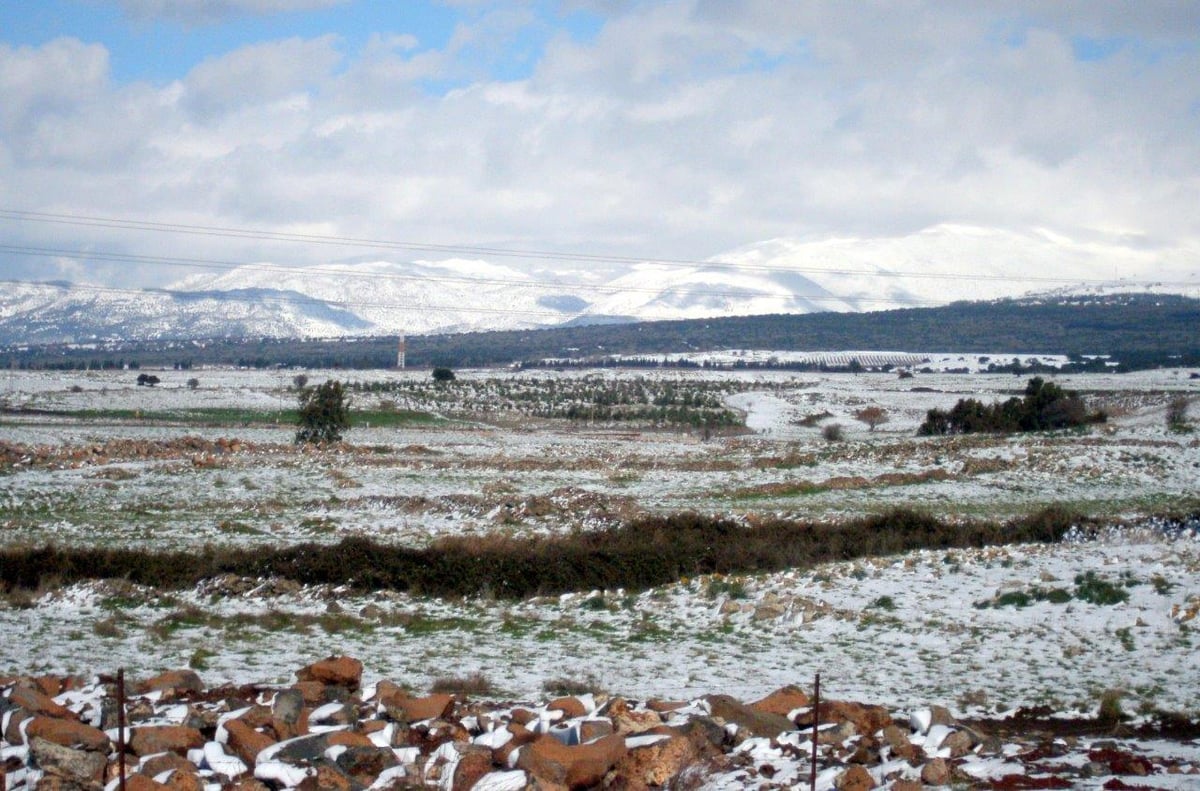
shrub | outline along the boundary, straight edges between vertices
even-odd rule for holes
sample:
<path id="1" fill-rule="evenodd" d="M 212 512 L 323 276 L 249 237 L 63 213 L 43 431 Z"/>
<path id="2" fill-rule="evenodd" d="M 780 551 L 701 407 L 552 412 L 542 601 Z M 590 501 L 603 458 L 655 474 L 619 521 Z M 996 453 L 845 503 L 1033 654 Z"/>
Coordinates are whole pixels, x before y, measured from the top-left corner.
<path id="1" fill-rule="evenodd" d="M 1187 413 L 1189 405 L 1189 399 L 1185 396 L 1179 396 L 1172 399 L 1167 406 L 1166 417 L 1166 423 L 1169 430 L 1179 432 L 1184 432 L 1188 430 L 1189 426 Z"/>
<path id="2" fill-rule="evenodd" d="M 1074 581 L 1076 586 L 1075 597 L 1079 600 L 1098 605 L 1115 605 L 1126 601 L 1129 597 L 1128 592 L 1096 575 L 1092 570 L 1075 577 Z"/>
<path id="3" fill-rule="evenodd" d="M 987 405 L 975 399 L 960 399 L 949 412 L 937 409 L 928 410 L 925 422 L 918 428 L 918 434 L 923 436 L 976 433 L 1011 433 L 1061 429 L 1102 422 L 1108 418 L 1103 412 L 1089 413 L 1083 400 L 1075 391 L 1065 390 L 1058 385 L 1036 377 L 1027 382 L 1023 399 L 1011 398 L 1006 401 Z"/>
<path id="4" fill-rule="evenodd" d="M 822 437 L 828 442 L 839 442 L 843 440 L 844 436 L 843 426 L 837 423 L 832 423 L 823 427 L 822 432 Z"/>
<path id="5" fill-rule="evenodd" d="M 349 427 L 349 406 L 341 381 L 330 380 L 314 388 L 306 388 L 301 391 L 299 397 L 299 409 L 298 428 L 295 438 L 296 443 L 313 443 L 336 442 L 341 439 L 342 431 Z"/>
<path id="6" fill-rule="evenodd" d="M 441 383 L 454 381 L 456 377 L 454 371 L 447 367 L 435 367 L 431 374 L 433 381 Z"/>
<path id="7" fill-rule="evenodd" d="M 855 412 L 855 418 L 868 426 L 870 431 L 874 431 L 877 426 L 888 422 L 888 416 L 887 411 L 877 406 L 869 406 Z"/>
<path id="8" fill-rule="evenodd" d="M 468 696 L 478 696 L 490 694 L 494 688 L 490 680 L 482 672 L 477 671 L 465 676 L 445 676 L 436 678 L 432 683 L 431 692 L 436 693 L 445 693 Z"/>
<path id="9" fill-rule="evenodd" d="M 199 378 L 192 377 L 187 380 L 186 385 L 190 390 L 194 390 L 198 388 L 200 384 Z"/>

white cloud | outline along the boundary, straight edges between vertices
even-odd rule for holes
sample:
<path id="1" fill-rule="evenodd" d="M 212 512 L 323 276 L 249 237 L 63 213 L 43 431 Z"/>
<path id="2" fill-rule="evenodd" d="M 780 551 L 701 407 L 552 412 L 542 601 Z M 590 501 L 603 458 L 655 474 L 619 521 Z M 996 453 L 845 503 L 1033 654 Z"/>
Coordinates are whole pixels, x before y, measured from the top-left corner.
<path id="1" fill-rule="evenodd" d="M 788 4 L 695 2 L 599 4 L 608 21 L 597 36 L 582 43 L 563 33 L 554 37 L 527 79 L 503 82 L 478 73 L 531 19 L 526 8 L 474 15 L 445 50 L 419 50 L 412 36 L 377 35 L 359 52 L 343 53 L 335 36 L 265 42 L 206 61 L 171 86 L 111 83 L 104 46 L 68 40 L 0 52 L 0 200 L 4 205 L 212 225 L 319 229 L 336 235 L 698 259 L 768 238 L 899 237 L 947 222 L 1019 231 L 1044 226 L 1076 239 L 1136 236 L 1155 249 L 1194 249 L 1200 231 L 1200 43 L 1176 4 L 1150 4 L 1144 14 L 1122 16 L 1116 3 L 1008 6 L 986 3 Z M 317 261 L 359 251 L 199 237 L 188 241 L 189 252 L 232 260 Z M 1076 59 L 1073 37 L 1120 36 L 1135 42 L 1098 61 Z M 176 251 L 177 237 L 111 234 L 109 238 L 140 252 Z M 93 239 L 95 232 L 59 227 L 53 232 Z"/>
<path id="2" fill-rule="evenodd" d="M 213 22 L 237 15 L 263 15 L 284 12 L 313 10 L 344 4 L 348 0 L 117 0 L 118 4 L 127 15 L 140 19 L 164 18 L 193 24 Z"/>

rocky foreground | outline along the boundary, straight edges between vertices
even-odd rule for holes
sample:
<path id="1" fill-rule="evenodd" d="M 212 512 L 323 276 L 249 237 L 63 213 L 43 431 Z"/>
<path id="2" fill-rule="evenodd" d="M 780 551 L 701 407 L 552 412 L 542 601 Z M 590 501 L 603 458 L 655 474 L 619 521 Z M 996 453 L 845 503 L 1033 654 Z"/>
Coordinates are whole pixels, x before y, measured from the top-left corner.
<path id="1" fill-rule="evenodd" d="M 362 663 L 347 657 L 331 657 L 297 671 L 293 686 L 206 687 L 194 671 L 176 671 L 128 685 L 124 712 L 127 726 L 121 739 L 115 679 L 0 677 L 0 789 L 94 790 L 119 788 L 121 742 L 129 791 L 224 789 L 391 789 L 437 787 L 450 791 L 523 789 L 778 788 L 808 787 L 811 769 L 814 704 L 804 690 L 789 686 L 749 704 L 719 693 L 689 702 L 641 701 L 588 694 L 563 697 L 538 705 L 475 702 L 452 694 L 415 695 L 388 681 L 362 686 Z M 1193 723 L 1178 724 L 1174 733 L 1135 733 L 1114 720 L 1078 722 L 1032 718 L 1027 712 L 999 721 L 956 721 L 947 710 L 935 706 L 898 717 L 884 707 L 848 701 L 822 701 L 817 708 L 817 788 L 906 790 L 942 786 L 999 789 L 1088 788 L 1200 788 L 1200 743 Z"/>

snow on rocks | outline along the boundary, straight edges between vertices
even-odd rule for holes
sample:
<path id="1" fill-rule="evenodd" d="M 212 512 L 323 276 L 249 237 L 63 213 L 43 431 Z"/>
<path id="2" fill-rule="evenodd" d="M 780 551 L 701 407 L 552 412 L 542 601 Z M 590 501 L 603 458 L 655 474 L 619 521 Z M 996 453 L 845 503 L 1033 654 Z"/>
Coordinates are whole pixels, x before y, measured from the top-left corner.
<path id="1" fill-rule="evenodd" d="M 568 696 L 533 705 L 472 702 L 459 695 L 415 696 L 387 680 L 361 687 L 362 664 L 347 657 L 331 657 L 298 670 L 295 686 L 206 686 L 194 672 L 132 685 L 137 692 L 126 701 L 127 791 L 241 789 L 334 789 L 341 791 L 434 787 L 448 791 L 528 789 L 783 788 L 806 784 L 812 772 L 813 728 L 817 739 L 816 787 L 849 791 L 883 788 L 901 791 L 931 786 L 1002 788 L 1188 788 L 1200 782 L 1200 729 L 1190 724 L 1192 741 L 1125 737 L 1096 738 L 1102 723 L 1032 718 L 1027 714 L 996 721 L 959 722 L 939 705 L 904 713 L 854 701 L 812 701 L 803 689 L 788 685 L 750 704 L 716 693 L 688 703 L 639 702 L 603 695 Z M 111 678 L 84 685 L 75 680 L 16 678 L 0 684 L 3 739 L 0 743 L 0 777 L 6 789 L 117 789 L 119 736 L 114 727 L 105 732 L 81 720 L 97 709 L 111 726 L 118 704 Z"/>

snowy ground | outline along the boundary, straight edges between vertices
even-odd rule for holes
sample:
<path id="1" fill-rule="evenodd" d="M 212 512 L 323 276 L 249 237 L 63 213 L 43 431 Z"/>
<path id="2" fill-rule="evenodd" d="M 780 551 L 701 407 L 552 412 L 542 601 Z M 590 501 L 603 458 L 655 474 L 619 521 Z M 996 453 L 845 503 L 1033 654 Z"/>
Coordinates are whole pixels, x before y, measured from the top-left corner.
<path id="1" fill-rule="evenodd" d="M 1058 502 L 1109 517 L 1195 506 L 1200 470 L 1199 435 L 1168 432 L 1163 415 L 1170 397 L 1200 393 L 1187 371 L 1057 377 L 1112 413 L 1110 423 L 1087 432 L 1017 437 L 916 438 L 924 412 L 969 396 L 988 401 L 1019 393 L 1025 379 L 998 375 L 811 374 L 602 371 L 592 377 L 666 376 L 685 382 L 726 376 L 743 383 L 726 403 L 744 412 L 749 432 L 712 436 L 642 426 L 573 424 L 456 410 L 444 424 L 394 429 L 353 428 L 351 449 L 317 453 L 294 449 L 289 426 L 214 427 L 24 414 L 0 416 L 0 441 L 58 449 L 58 462 L 20 467 L 0 476 L 0 533 L 7 544 L 55 542 L 169 548 L 213 542 L 270 543 L 329 541 L 359 533 L 416 545 L 450 532 L 540 533 L 599 527 L 639 513 L 694 509 L 749 519 L 771 514 L 829 518 L 910 505 L 957 517 L 1006 517 Z M 1092 711 L 1106 690 L 1121 690 L 1126 708 L 1200 711 L 1200 680 L 1189 608 L 1200 603 L 1200 543 L 1193 534 L 1170 538 L 1148 529 L 1053 547 L 934 552 L 732 580 L 693 579 L 634 595 L 620 592 L 517 602 L 431 600 L 385 593 L 360 598 L 329 590 L 261 590 L 251 596 L 205 589 L 166 598 L 106 583 L 51 591 L 26 610 L 0 606 L 0 672 L 149 670 L 194 664 L 209 681 L 271 681 L 273 674 L 335 652 L 358 656 L 371 674 L 426 688 L 433 678 L 482 670 L 504 694 L 531 698 L 549 678 L 578 678 L 626 695 L 688 697 L 719 690 L 748 700 L 790 682 L 807 686 L 818 670 L 830 694 L 906 708 L 940 702 L 961 713 L 1045 704 L 1064 711 Z M 129 373 L 7 373 L 0 396 L 8 405 L 42 410 L 251 408 L 269 411 L 290 406 L 291 372 L 163 371 L 159 388 L 137 387 Z M 185 436 L 237 438 L 245 447 L 221 456 L 68 458 L 70 450 L 119 438 L 159 440 Z M 1090 571 L 1129 593 L 1124 604 L 1037 601 L 1027 606 L 976 607 L 1006 592 L 1075 587 L 1075 577 Z M 467 381 L 584 376 L 543 372 L 460 372 Z M 890 418 L 873 432 L 853 417 L 864 406 L 880 406 Z M 425 378 L 427 373 L 339 373 L 345 379 Z M 820 430 L 835 421 L 847 439 L 829 444 Z"/>

